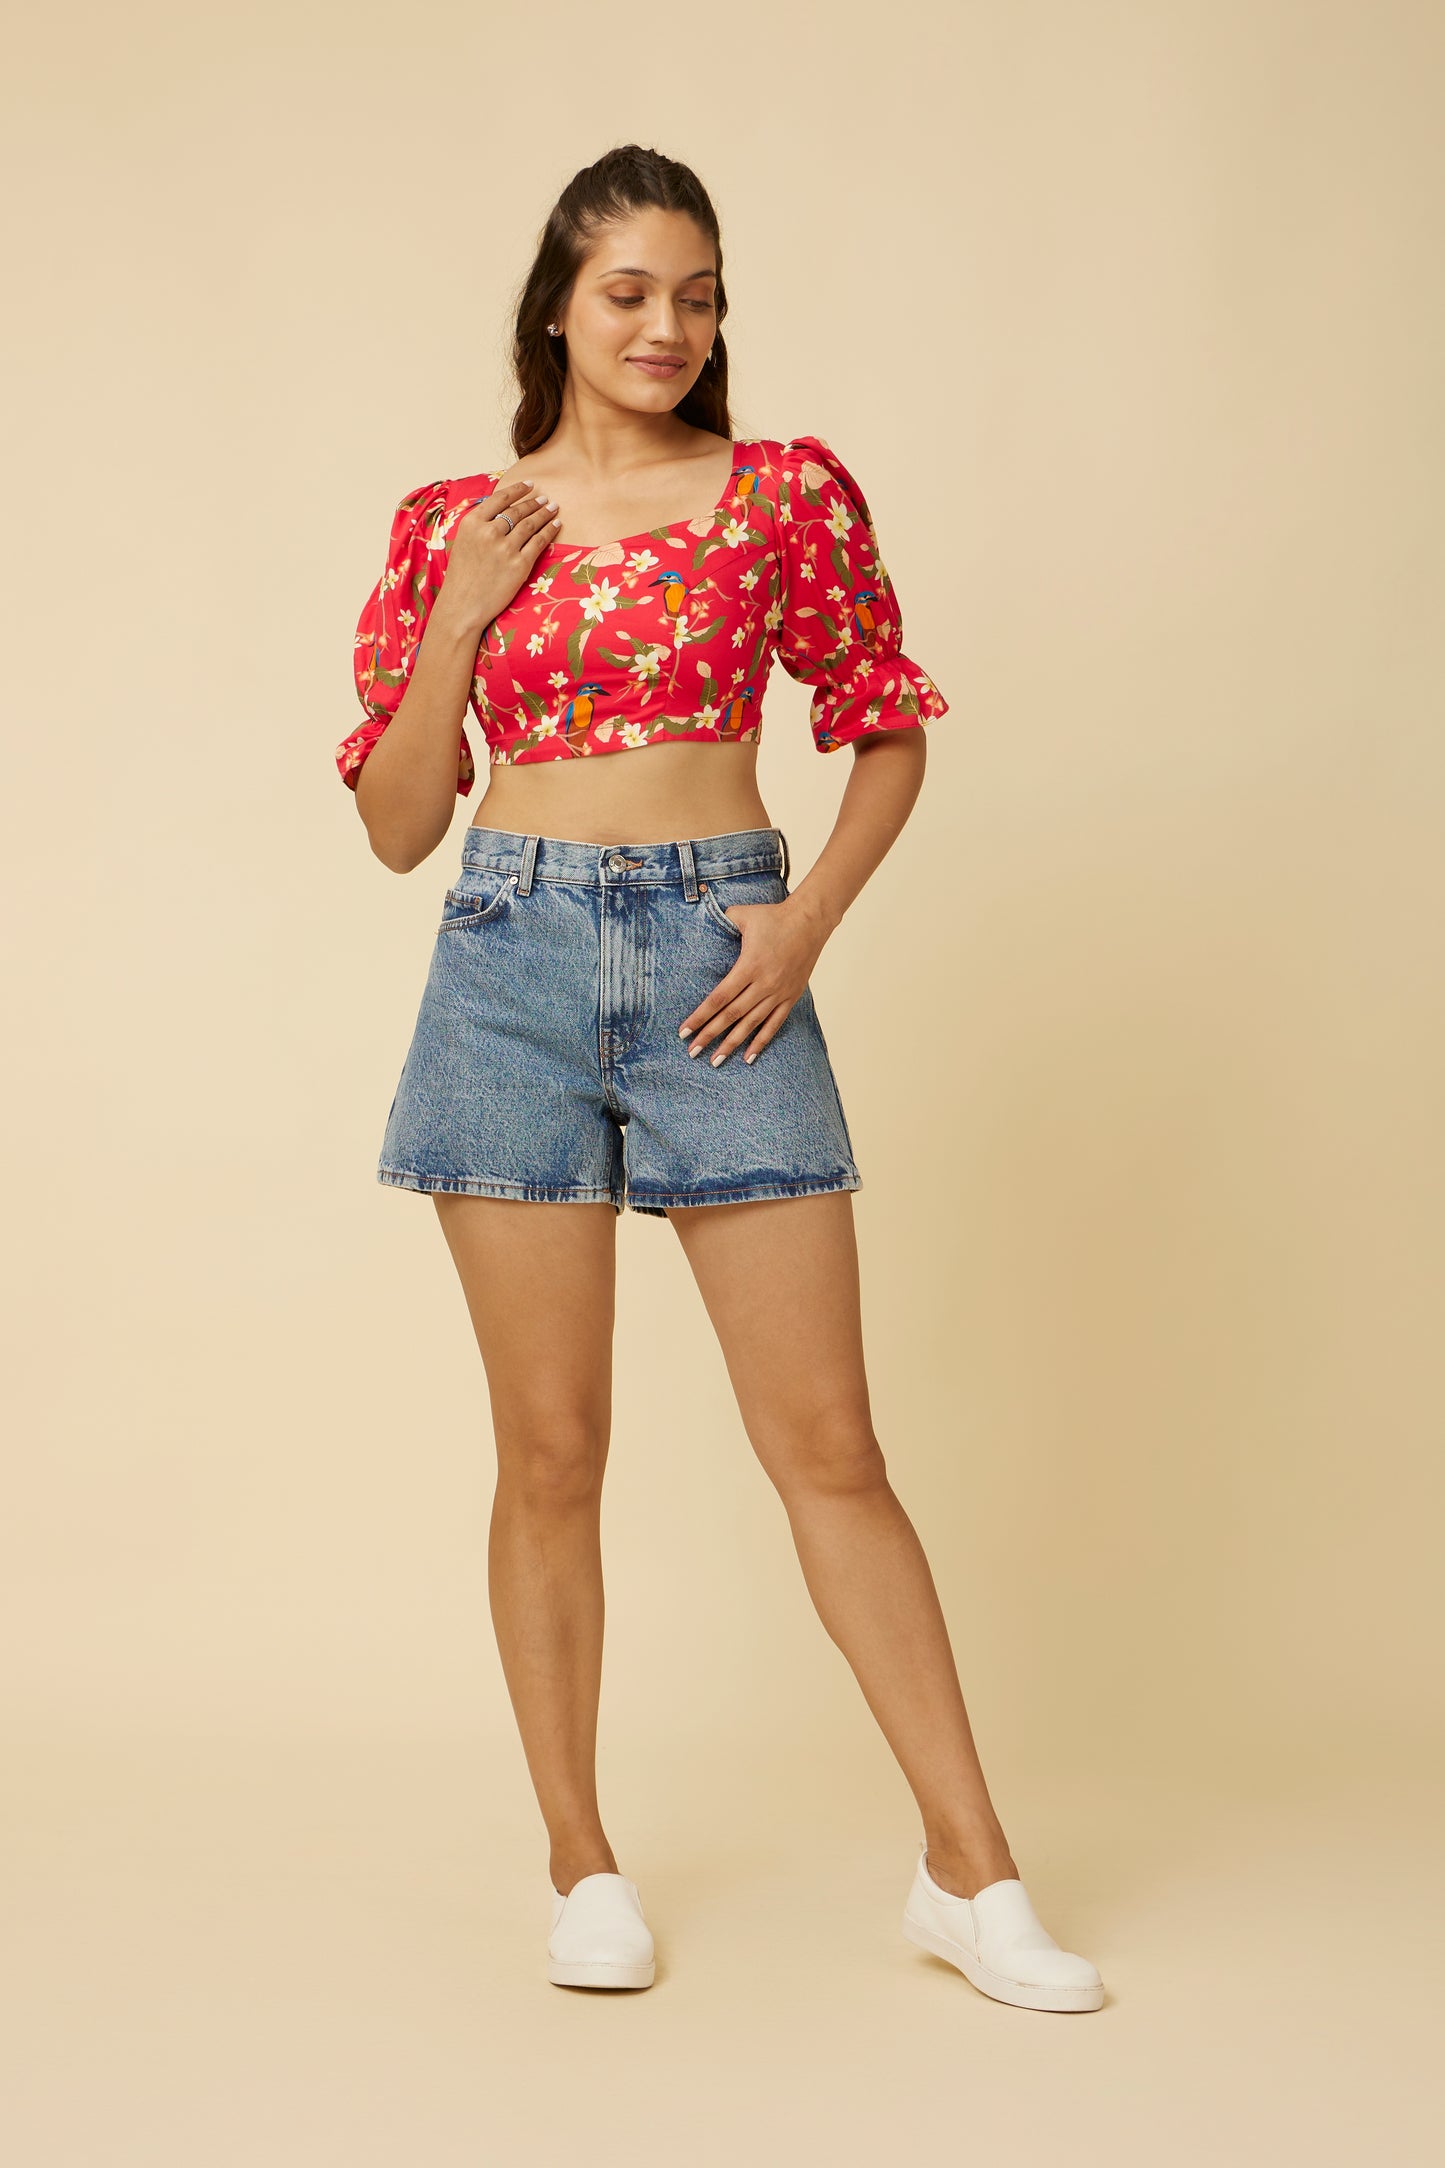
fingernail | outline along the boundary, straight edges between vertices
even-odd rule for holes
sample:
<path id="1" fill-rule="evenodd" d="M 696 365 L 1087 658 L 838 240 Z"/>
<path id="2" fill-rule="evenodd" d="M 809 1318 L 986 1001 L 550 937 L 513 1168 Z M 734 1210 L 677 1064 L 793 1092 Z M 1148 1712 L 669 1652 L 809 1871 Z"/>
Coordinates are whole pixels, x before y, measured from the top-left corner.
<path id="1" fill-rule="evenodd" d="M 684 1025 L 679 1027 L 679 1037 L 685 1040 L 691 1035 L 693 1027 Z"/>
<path id="2" fill-rule="evenodd" d="M 712 1056 L 712 1066 L 720 1065 L 725 1058 L 725 1054 L 721 1051 Z"/>

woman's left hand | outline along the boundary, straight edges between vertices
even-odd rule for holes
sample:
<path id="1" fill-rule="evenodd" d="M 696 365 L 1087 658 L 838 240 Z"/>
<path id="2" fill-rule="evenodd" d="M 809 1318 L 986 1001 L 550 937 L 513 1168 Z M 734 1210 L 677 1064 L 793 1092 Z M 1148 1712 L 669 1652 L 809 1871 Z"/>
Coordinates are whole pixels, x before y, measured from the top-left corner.
<path id="1" fill-rule="evenodd" d="M 775 903 L 736 904 L 725 913 L 741 930 L 742 944 L 738 961 L 682 1023 L 679 1036 L 690 1038 L 689 1055 L 696 1059 L 709 1046 L 712 1065 L 717 1065 L 751 1036 L 752 1043 L 743 1059 L 751 1063 L 779 1030 L 807 987 L 810 974 L 831 930 L 813 908 L 797 894 Z"/>

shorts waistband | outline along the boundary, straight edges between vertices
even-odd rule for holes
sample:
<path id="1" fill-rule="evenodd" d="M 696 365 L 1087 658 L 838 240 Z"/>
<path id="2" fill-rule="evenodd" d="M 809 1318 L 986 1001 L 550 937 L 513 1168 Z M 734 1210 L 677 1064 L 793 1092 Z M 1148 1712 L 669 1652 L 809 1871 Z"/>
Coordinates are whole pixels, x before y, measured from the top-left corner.
<path id="1" fill-rule="evenodd" d="M 601 844 L 469 824 L 462 846 L 462 869 L 488 868 L 518 875 L 518 893 L 526 894 L 535 880 L 550 880 L 605 888 L 680 883 L 690 901 L 696 898 L 698 882 L 737 873 L 775 871 L 788 878 L 789 854 L 784 832 L 772 826 L 694 838 L 635 844 Z"/>

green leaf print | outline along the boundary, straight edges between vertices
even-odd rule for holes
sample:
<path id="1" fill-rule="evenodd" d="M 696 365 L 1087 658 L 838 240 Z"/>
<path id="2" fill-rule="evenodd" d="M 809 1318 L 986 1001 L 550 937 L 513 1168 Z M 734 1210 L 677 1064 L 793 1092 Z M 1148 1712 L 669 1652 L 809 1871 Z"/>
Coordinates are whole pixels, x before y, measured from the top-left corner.
<path id="1" fill-rule="evenodd" d="M 821 626 L 830 638 L 832 644 L 828 651 L 830 655 L 835 652 L 841 643 L 841 634 L 837 621 L 828 613 L 820 610 L 816 612 Z"/>

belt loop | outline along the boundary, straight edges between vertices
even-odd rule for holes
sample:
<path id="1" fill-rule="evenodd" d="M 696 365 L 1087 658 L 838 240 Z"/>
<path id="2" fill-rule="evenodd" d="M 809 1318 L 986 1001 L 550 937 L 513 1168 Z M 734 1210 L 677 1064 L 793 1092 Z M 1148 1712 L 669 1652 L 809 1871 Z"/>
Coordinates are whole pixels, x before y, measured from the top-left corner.
<path id="1" fill-rule="evenodd" d="M 517 894 L 524 896 L 531 892 L 533 881 L 533 872 L 540 838 L 540 834 L 529 834 L 525 837 Z"/>
<path id="2" fill-rule="evenodd" d="M 697 901 L 698 891 L 692 842 L 685 839 L 679 841 L 677 846 L 682 872 L 685 898 L 690 904 Z"/>
<path id="3" fill-rule="evenodd" d="M 780 828 L 777 832 L 780 840 L 782 855 L 781 874 L 785 887 L 788 882 L 790 863 L 789 849 L 787 839 L 783 831 Z"/>

